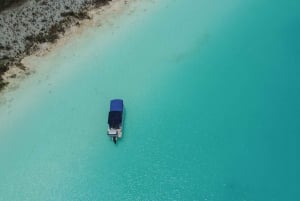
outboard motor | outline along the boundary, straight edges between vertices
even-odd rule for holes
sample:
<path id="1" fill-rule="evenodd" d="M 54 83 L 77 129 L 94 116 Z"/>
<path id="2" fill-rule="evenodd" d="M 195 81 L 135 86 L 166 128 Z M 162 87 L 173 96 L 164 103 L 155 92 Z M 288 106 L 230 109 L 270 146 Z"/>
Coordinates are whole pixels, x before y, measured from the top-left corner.
<path id="1" fill-rule="evenodd" d="M 117 140 L 117 137 L 112 137 L 113 142 L 116 144 Z"/>

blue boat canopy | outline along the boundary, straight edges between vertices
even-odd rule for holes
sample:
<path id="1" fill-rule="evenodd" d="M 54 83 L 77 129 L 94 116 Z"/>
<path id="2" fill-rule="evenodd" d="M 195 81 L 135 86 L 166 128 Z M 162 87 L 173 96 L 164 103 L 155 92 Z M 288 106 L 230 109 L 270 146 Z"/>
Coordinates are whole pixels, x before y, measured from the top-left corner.
<path id="1" fill-rule="evenodd" d="M 113 99 L 112 101 L 111 99 L 110 106 L 110 111 L 116 111 L 123 112 L 123 100 L 121 99 Z"/>

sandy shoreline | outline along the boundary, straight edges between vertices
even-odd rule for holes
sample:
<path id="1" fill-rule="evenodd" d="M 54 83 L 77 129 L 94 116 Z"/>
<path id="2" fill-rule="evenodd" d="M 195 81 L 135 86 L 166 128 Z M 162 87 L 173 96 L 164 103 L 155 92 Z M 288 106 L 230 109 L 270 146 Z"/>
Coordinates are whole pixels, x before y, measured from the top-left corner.
<path id="1" fill-rule="evenodd" d="M 98 8 L 91 8 L 88 12 L 89 19 L 84 19 L 80 21 L 76 25 L 68 27 L 63 34 L 60 34 L 59 38 L 54 43 L 48 42 L 38 44 L 38 48 L 30 55 L 26 56 L 21 60 L 20 64 L 10 66 L 10 67 L 2 76 L 4 82 L 9 83 L 5 87 L 0 93 L 4 93 L 16 89 L 28 75 L 33 74 L 37 69 L 38 71 L 38 66 L 36 66 L 31 62 L 36 58 L 45 56 L 50 53 L 53 52 L 62 47 L 76 37 L 80 36 L 86 29 L 93 27 L 99 27 L 106 23 L 106 21 L 113 17 L 121 14 L 130 8 L 130 5 L 137 1 L 133 1 L 123 0 L 111 0 L 108 5 L 104 5 Z"/>

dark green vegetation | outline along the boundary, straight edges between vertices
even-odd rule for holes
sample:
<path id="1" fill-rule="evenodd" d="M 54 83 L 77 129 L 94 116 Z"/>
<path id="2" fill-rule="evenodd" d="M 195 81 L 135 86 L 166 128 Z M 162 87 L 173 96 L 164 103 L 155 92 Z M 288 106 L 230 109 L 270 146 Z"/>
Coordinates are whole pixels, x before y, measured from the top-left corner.
<path id="1" fill-rule="evenodd" d="M 7 60 L 6 59 L 2 59 L 1 61 L 0 59 L 0 90 L 6 86 L 7 84 L 3 79 L 1 75 L 4 73 L 8 70 Z"/>
<path id="2" fill-rule="evenodd" d="M 23 3 L 25 0 L 0 0 L 0 12 L 5 9 L 11 6 L 19 5 Z"/>

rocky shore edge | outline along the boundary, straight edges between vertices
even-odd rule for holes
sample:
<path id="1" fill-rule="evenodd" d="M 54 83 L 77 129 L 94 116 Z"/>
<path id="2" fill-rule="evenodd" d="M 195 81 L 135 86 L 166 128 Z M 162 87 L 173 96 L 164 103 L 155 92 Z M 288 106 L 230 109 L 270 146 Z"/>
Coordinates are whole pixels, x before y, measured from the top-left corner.
<path id="1" fill-rule="evenodd" d="M 9 83 L 4 75 L 12 68 L 16 69 L 24 74 L 28 74 L 30 73 L 27 68 L 21 62 L 24 57 L 31 55 L 38 51 L 43 43 L 55 43 L 71 26 L 80 26 L 80 21 L 91 19 L 89 12 L 92 9 L 101 7 L 109 3 L 112 0 L 67 0 L 63 1 L 57 0 L 50 1 L 44 0 L 29 0 L 17 7 L 6 9 L 0 13 L 0 91 L 4 89 Z M 17 76 L 17 73 L 11 73 L 8 78 L 13 78 Z"/>

